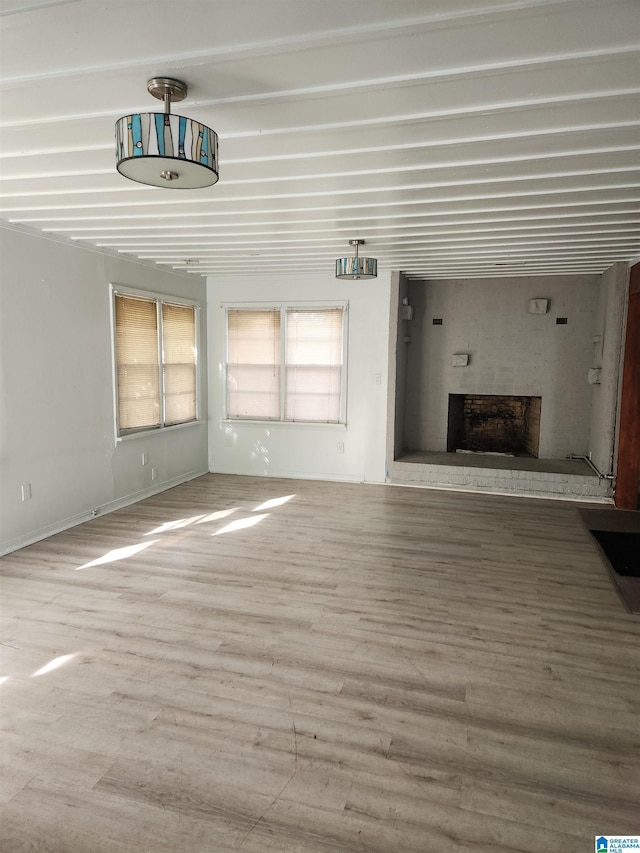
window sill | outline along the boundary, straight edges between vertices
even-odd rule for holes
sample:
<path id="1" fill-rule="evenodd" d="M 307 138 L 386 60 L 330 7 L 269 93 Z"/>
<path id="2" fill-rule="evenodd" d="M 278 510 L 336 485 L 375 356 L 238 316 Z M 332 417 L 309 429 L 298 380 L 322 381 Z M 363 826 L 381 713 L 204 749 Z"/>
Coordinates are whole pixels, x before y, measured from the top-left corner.
<path id="1" fill-rule="evenodd" d="M 128 441 L 134 439 L 147 438 L 151 436 L 193 427 L 206 424 L 206 420 L 198 419 L 200 420 L 189 421 L 185 423 L 176 424 L 168 426 L 148 429 L 143 429 L 139 431 L 128 433 L 120 436 L 116 436 L 116 445 L 121 442 Z"/>
<path id="2" fill-rule="evenodd" d="M 245 419 L 237 419 L 221 418 L 220 422 L 223 427 L 246 428 L 277 429 L 308 429 L 324 431 L 346 431 L 347 427 L 347 423 L 298 422 Z"/>

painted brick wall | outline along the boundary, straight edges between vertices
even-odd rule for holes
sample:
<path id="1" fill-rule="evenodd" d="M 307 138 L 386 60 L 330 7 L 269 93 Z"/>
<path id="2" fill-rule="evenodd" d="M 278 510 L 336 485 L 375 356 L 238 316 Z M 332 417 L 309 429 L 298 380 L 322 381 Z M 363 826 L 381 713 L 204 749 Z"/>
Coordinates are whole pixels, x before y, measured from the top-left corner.
<path id="1" fill-rule="evenodd" d="M 562 458 L 569 453 L 586 454 L 589 448 L 592 388 L 587 381 L 588 370 L 593 364 L 593 347 L 600 283 L 600 276 L 555 276 L 541 277 L 411 282 L 410 301 L 415 311 L 407 357 L 404 447 L 409 450 L 444 451 L 447 446 L 448 394 L 536 395 L 542 397 L 539 456 L 543 458 Z M 549 313 L 541 315 L 527 313 L 529 299 L 543 297 L 550 299 Z M 469 353 L 468 367 L 453 367 L 451 358 L 454 353 Z M 567 317 L 567 325 L 556 325 L 557 317 Z M 442 319 L 442 325 L 433 325 L 433 319 Z"/>

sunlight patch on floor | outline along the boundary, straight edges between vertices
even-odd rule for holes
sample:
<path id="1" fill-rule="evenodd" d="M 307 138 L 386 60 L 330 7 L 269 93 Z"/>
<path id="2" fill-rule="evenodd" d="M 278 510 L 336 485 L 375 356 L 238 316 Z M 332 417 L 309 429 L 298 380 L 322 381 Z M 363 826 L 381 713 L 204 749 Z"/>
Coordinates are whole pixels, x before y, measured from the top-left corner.
<path id="1" fill-rule="evenodd" d="M 274 498 L 266 501 L 260 505 L 256 507 L 253 511 L 255 512 L 259 511 L 273 508 L 282 505 L 290 500 L 296 496 L 293 494 L 278 498 Z"/>
<path id="2" fill-rule="evenodd" d="M 150 541 L 113 550 L 102 556 L 81 566 L 76 568 L 76 571 L 113 562 L 125 559 L 138 553 L 161 540 L 156 539 Z"/>
<path id="3" fill-rule="evenodd" d="M 212 513 L 204 516 L 198 521 L 194 523 L 201 524 L 217 520 L 224 518 L 237 511 L 239 509 L 236 507 L 228 509 L 218 511 Z"/>
<path id="4" fill-rule="evenodd" d="M 48 663 L 32 674 L 32 677 L 40 676 L 63 666 L 77 656 L 76 652 L 71 654 L 63 655 L 53 659 Z"/>
<path id="5" fill-rule="evenodd" d="M 188 518 L 166 522 L 153 530 L 144 535 L 152 535 L 189 526 L 190 524 L 197 523 L 206 517 L 203 515 L 199 515 Z"/>
<path id="6" fill-rule="evenodd" d="M 264 518 L 268 517 L 269 513 L 264 513 L 266 514 L 257 515 L 247 518 L 234 521 L 212 534 L 213 537 L 225 533 L 231 532 L 242 529 L 251 527 L 258 523 Z"/>

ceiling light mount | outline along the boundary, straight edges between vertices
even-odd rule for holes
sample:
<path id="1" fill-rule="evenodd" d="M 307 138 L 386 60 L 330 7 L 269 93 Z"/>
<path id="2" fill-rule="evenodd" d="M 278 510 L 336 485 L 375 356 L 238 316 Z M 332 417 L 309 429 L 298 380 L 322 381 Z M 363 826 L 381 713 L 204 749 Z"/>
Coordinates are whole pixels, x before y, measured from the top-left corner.
<path id="1" fill-rule="evenodd" d="M 361 256 L 358 253 L 359 246 L 364 245 L 366 240 L 360 239 L 351 239 L 348 244 L 355 248 L 355 256 L 351 257 L 344 257 L 336 260 L 336 278 L 347 280 L 370 279 L 377 277 L 377 259 Z"/>
<path id="2" fill-rule="evenodd" d="M 139 113 L 122 116 L 115 125 L 117 170 L 127 178 L 146 185 L 176 189 L 191 189 L 211 186 L 218 181 L 218 136 L 212 129 L 201 123 L 189 118 L 171 114 L 171 103 L 184 100 L 188 92 L 187 84 L 174 78 L 166 77 L 154 77 L 147 82 L 147 90 L 155 98 L 164 101 L 164 113 Z"/>
<path id="3" fill-rule="evenodd" d="M 184 100 L 188 93 L 188 87 L 184 82 L 174 78 L 164 77 L 157 77 L 149 80 L 147 84 L 147 91 L 154 97 L 165 102 L 165 111 L 170 113 L 170 101 L 177 102 Z"/>

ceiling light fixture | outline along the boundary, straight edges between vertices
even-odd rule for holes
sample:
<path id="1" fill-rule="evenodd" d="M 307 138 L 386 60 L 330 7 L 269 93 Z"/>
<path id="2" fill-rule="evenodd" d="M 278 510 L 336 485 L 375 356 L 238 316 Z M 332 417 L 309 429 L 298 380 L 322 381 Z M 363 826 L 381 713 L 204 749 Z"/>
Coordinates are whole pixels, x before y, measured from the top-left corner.
<path id="1" fill-rule="evenodd" d="M 353 280 L 356 279 L 369 279 L 377 277 L 377 259 L 366 257 L 359 257 L 358 252 L 358 247 L 365 244 L 365 240 L 355 239 L 351 239 L 348 244 L 355 247 L 355 256 L 351 257 L 344 257 L 336 260 L 336 278 Z"/>
<path id="2" fill-rule="evenodd" d="M 117 170 L 127 178 L 147 185 L 177 189 L 190 189 L 210 186 L 218 181 L 218 136 L 212 129 L 192 119 L 170 113 L 171 101 L 181 101 L 186 97 L 188 89 L 185 83 L 174 78 L 158 77 L 148 81 L 147 90 L 154 97 L 164 101 L 164 113 L 137 113 L 124 116 L 117 121 L 115 127 Z"/>

